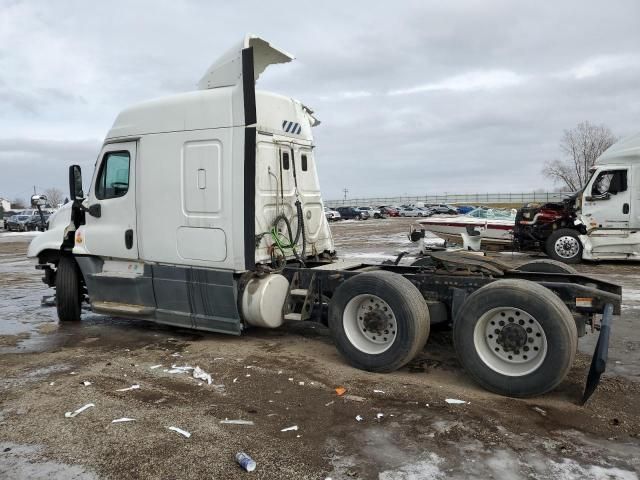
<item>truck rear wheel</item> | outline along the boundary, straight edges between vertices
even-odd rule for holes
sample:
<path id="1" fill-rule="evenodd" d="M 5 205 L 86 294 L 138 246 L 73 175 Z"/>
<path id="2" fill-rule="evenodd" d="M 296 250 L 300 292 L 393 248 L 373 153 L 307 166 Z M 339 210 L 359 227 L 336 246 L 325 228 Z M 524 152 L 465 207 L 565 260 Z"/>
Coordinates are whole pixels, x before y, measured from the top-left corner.
<path id="1" fill-rule="evenodd" d="M 555 231 L 547 238 L 545 246 L 545 253 L 554 260 L 569 264 L 580 263 L 582 256 L 583 246 L 579 238 L 578 232 L 574 230 L 566 228 L 562 228 Z"/>
<path id="2" fill-rule="evenodd" d="M 569 265 L 555 260 L 547 259 L 538 259 L 530 261 L 515 268 L 515 270 L 524 272 L 547 273 L 555 273 L 578 274 L 577 270 Z"/>
<path id="3" fill-rule="evenodd" d="M 81 314 L 81 289 L 80 272 L 78 266 L 73 257 L 66 256 L 62 256 L 59 261 L 56 276 L 56 301 L 58 317 L 61 322 L 79 321 Z"/>
<path id="4" fill-rule="evenodd" d="M 538 284 L 526 280 L 510 279 L 496 281 L 483 287 L 471 294 L 461 307 L 454 322 L 453 338 L 458 357 L 465 369 L 478 383 L 488 390 L 504 395 L 519 397 L 540 395 L 553 389 L 565 378 L 573 363 L 577 346 L 577 330 L 572 314 L 566 306 L 553 292 Z"/>
<path id="5" fill-rule="evenodd" d="M 397 370 L 411 360 L 424 346 L 428 338 L 430 323 L 427 304 L 417 288 L 407 279 L 391 272 L 378 271 L 359 274 L 350 278 L 337 288 L 329 304 L 329 326 L 337 348 L 349 363 L 359 369 L 377 372 L 389 372 Z"/>

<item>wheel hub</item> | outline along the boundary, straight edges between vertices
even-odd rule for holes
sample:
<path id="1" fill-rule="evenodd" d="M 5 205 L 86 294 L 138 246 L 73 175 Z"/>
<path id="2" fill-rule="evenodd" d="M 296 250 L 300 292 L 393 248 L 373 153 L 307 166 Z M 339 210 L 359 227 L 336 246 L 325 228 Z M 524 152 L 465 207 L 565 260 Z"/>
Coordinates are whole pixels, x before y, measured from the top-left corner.
<path id="1" fill-rule="evenodd" d="M 505 351 L 520 352 L 518 351 L 527 344 L 527 332 L 521 325 L 509 323 L 498 333 L 497 343 L 502 345 Z"/>
<path id="2" fill-rule="evenodd" d="M 532 316 L 519 308 L 509 307 L 499 307 L 491 310 L 482 315 L 478 321 L 474 333 L 474 344 L 478 353 L 485 364 L 497 372 L 511 376 L 519 376 L 524 375 L 534 370 L 543 362 L 547 352 L 547 340 L 541 324 Z"/>
<path id="3" fill-rule="evenodd" d="M 388 324 L 387 319 L 387 315 L 380 309 L 376 309 L 374 310 L 366 312 L 363 317 L 363 325 L 366 330 L 377 333 L 382 333 Z"/>
<path id="4" fill-rule="evenodd" d="M 579 246 L 578 241 L 576 238 L 569 236 L 562 236 L 556 241 L 555 246 L 555 250 L 558 255 L 563 258 L 571 258 L 575 256 L 579 251 Z"/>
<path id="5" fill-rule="evenodd" d="M 376 295 L 368 294 L 361 294 L 349 301 L 343 315 L 343 324 L 348 338 L 354 346 L 365 353 L 378 354 L 387 350 L 395 341 L 397 334 L 397 322 L 394 312 L 386 301 Z"/>

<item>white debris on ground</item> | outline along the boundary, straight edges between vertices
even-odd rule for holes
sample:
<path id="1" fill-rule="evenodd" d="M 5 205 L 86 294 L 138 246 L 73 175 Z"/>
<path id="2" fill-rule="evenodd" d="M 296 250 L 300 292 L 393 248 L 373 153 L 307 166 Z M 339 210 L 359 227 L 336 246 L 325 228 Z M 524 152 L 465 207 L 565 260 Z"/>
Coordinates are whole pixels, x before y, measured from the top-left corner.
<path id="1" fill-rule="evenodd" d="M 449 398 L 445 399 L 446 403 L 451 404 L 465 404 L 469 402 L 465 402 L 467 401 L 452 398 Z"/>
<path id="2" fill-rule="evenodd" d="M 364 420 L 364 418 L 360 415 L 358 415 L 355 417 L 356 421 L 360 422 Z"/>
<path id="3" fill-rule="evenodd" d="M 135 384 L 125 388 L 115 390 L 118 392 L 123 392 L 127 391 L 140 389 L 140 385 L 139 384 Z"/>
<path id="4" fill-rule="evenodd" d="M 111 424 L 112 423 L 121 423 L 137 421 L 135 419 L 126 417 L 122 417 L 122 418 L 112 420 Z"/>
<path id="5" fill-rule="evenodd" d="M 212 379 L 211 375 L 205 372 L 198 366 L 196 366 L 193 370 L 192 374 L 193 378 L 202 380 L 207 382 L 208 385 L 211 385 L 212 381 Z"/>
<path id="6" fill-rule="evenodd" d="M 153 370 L 154 369 L 155 369 L 159 368 L 163 366 L 162 364 L 158 364 L 156 365 L 150 366 L 149 368 Z"/>
<path id="7" fill-rule="evenodd" d="M 218 422 L 221 424 L 242 425 L 254 425 L 254 422 L 249 420 L 235 419 L 225 419 Z"/>
<path id="8" fill-rule="evenodd" d="M 85 386 L 89 386 L 92 385 L 92 382 L 88 381 L 84 381 L 81 383 Z"/>
<path id="9" fill-rule="evenodd" d="M 170 430 L 174 431 L 187 438 L 190 438 L 191 434 L 191 433 L 180 428 L 172 426 L 168 427 L 166 427 Z"/>
<path id="10" fill-rule="evenodd" d="M 90 408 L 95 407 L 95 404 L 91 403 L 89 403 L 85 405 L 72 412 L 66 412 L 65 415 L 66 418 L 71 418 L 75 417 L 79 414 Z"/>
<path id="11" fill-rule="evenodd" d="M 293 426 L 292 426 L 281 429 L 281 432 L 293 431 L 297 431 L 299 426 L 295 425 Z"/>
<path id="12" fill-rule="evenodd" d="M 164 370 L 168 373 L 173 374 L 178 374 L 187 373 L 194 369 L 193 367 L 189 366 L 181 366 L 173 365 L 172 364 L 171 369 L 168 369 Z"/>

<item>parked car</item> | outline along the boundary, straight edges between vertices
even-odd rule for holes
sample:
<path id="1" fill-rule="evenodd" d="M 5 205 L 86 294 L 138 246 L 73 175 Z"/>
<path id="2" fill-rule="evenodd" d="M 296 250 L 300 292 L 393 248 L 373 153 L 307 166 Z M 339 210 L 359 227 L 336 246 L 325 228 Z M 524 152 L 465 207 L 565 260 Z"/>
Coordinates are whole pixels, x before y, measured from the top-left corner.
<path id="1" fill-rule="evenodd" d="M 2 221 L 3 219 L 3 226 L 5 230 L 8 229 L 8 223 L 10 218 L 18 213 L 18 212 L 11 210 L 7 210 L 9 211 L 5 211 L 2 215 L 3 215 Z"/>
<path id="2" fill-rule="evenodd" d="M 378 219 L 383 217 L 381 211 L 370 206 L 366 206 L 368 207 L 358 207 L 358 209 L 362 211 L 365 211 L 369 214 L 369 218 L 370 217 Z"/>
<path id="3" fill-rule="evenodd" d="M 419 208 L 415 207 L 405 206 L 407 207 L 401 207 L 399 211 L 399 215 L 402 217 L 423 217 L 428 216 L 426 212 Z"/>
<path id="4" fill-rule="evenodd" d="M 324 207 L 324 212 L 326 217 L 328 221 L 336 221 L 341 219 L 341 214 L 336 210 L 334 210 L 328 207 Z"/>
<path id="5" fill-rule="evenodd" d="M 30 215 L 13 215 L 9 220 L 7 224 L 7 230 L 12 231 L 27 231 L 27 223 L 31 217 Z"/>
<path id="6" fill-rule="evenodd" d="M 399 216 L 399 212 L 397 208 L 389 206 L 380 206 L 379 209 L 382 215 L 385 215 L 389 217 L 397 217 Z"/>
<path id="7" fill-rule="evenodd" d="M 458 211 L 459 214 L 466 214 L 476 209 L 477 208 L 476 206 L 468 205 L 459 205 L 455 207 Z"/>
<path id="8" fill-rule="evenodd" d="M 48 222 L 50 215 L 44 212 L 42 218 L 39 213 L 35 213 L 37 214 L 32 215 L 26 223 L 26 230 L 33 231 L 44 231 L 48 229 Z"/>
<path id="9" fill-rule="evenodd" d="M 450 205 L 444 204 L 437 204 L 429 206 L 430 209 L 434 211 L 434 213 L 443 214 L 457 214 L 458 212 L 456 208 Z"/>
<path id="10" fill-rule="evenodd" d="M 354 207 L 348 207 L 338 207 L 337 210 L 343 219 L 354 219 L 363 220 L 369 218 L 369 212 L 360 210 Z"/>

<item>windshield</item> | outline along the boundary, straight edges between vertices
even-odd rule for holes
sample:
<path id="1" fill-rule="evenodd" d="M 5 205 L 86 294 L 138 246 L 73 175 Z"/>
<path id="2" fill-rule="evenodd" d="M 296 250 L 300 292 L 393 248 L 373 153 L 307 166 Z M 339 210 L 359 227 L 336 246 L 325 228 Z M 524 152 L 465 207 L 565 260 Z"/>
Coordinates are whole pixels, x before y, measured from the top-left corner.
<path id="1" fill-rule="evenodd" d="M 29 217 L 25 215 L 20 215 L 16 217 L 18 221 L 24 221 L 28 219 Z"/>
<path id="2" fill-rule="evenodd" d="M 515 220 L 515 214 L 513 210 L 495 209 L 477 208 L 465 215 L 476 218 L 498 219 L 505 220 Z"/>

